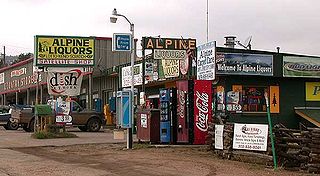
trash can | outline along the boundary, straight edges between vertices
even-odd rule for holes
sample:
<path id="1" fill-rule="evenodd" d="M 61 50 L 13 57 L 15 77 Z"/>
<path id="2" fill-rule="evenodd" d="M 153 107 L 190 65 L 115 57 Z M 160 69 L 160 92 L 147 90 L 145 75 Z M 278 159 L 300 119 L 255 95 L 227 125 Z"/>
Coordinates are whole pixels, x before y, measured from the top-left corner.
<path id="1" fill-rule="evenodd" d="M 159 134 L 160 128 L 160 110 L 158 109 L 145 109 L 137 112 L 138 116 L 137 121 L 137 138 L 138 140 L 143 142 L 158 143 L 160 142 L 160 132 Z"/>

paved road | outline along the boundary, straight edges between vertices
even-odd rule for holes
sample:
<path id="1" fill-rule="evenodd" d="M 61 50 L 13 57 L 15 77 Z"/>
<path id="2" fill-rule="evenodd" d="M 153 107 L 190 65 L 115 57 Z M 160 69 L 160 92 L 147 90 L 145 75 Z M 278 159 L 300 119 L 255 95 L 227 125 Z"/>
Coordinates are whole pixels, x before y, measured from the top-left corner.
<path id="1" fill-rule="evenodd" d="M 31 137 L 31 133 L 24 132 L 23 130 L 6 130 L 1 127 L 0 128 L 0 148 L 6 148 L 25 147 L 48 146 L 61 146 L 79 144 L 102 143 L 113 143 L 124 142 L 127 140 L 115 140 L 112 131 L 107 129 L 103 129 L 99 132 L 92 133 L 90 132 L 82 132 L 76 129 L 77 128 L 69 129 L 67 130 L 70 131 L 78 136 L 78 138 L 70 138 L 48 139 L 35 139 Z"/>

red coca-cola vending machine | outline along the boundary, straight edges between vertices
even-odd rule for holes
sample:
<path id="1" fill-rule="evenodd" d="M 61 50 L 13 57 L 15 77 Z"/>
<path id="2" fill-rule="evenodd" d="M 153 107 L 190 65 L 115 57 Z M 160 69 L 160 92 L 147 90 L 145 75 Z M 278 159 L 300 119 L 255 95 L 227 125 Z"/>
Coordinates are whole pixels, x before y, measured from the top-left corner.
<path id="1" fill-rule="evenodd" d="M 182 80 L 184 81 L 178 81 L 176 82 L 177 94 L 177 128 L 176 126 L 177 132 L 177 143 L 189 143 L 189 113 L 187 113 L 188 107 L 188 81 L 186 80 Z"/>
<path id="2" fill-rule="evenodd" d="M 193 139 L 193 144 L 205 144 L 206 136 L 208 133 L 208 122 L 211 121 L 212 117 L 212 81 L 204 80 L 194 80 L 194 117 L 193 128 L 194 132 Z"/>

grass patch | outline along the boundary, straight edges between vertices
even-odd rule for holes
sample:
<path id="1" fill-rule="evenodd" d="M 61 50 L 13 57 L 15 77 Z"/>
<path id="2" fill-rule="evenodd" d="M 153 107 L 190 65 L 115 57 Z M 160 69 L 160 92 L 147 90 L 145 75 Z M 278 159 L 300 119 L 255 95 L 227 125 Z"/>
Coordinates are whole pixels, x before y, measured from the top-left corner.
<path id="1" fill-rule="evenodd" d="M 57 133 L 47 132 L 36 132 L 31 135 L 31 136 L 36 139 L 45 139 L 60 138 L 77 138 L 78 136 L 72 133 L 66 132 Z"/>
<path id="2" fill-rule="evenodd" d="M 139 149 L 150 148 L 152 147 L 148 144 L 134 143 L 133 145 L 133 149 Z"/>

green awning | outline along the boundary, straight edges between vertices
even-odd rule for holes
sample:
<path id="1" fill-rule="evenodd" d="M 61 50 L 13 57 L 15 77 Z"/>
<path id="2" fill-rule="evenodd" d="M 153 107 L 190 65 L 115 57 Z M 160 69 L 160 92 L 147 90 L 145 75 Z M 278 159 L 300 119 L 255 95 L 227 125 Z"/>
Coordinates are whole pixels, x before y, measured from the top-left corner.
<path id="1" fill-rule="evenodd" d="M 311 123 L 315 125 L 320 128 L 320 108 L 314 107 L 295 107 L 294 110 L 295 108 L 295 113 L 297 114 Z"/>

